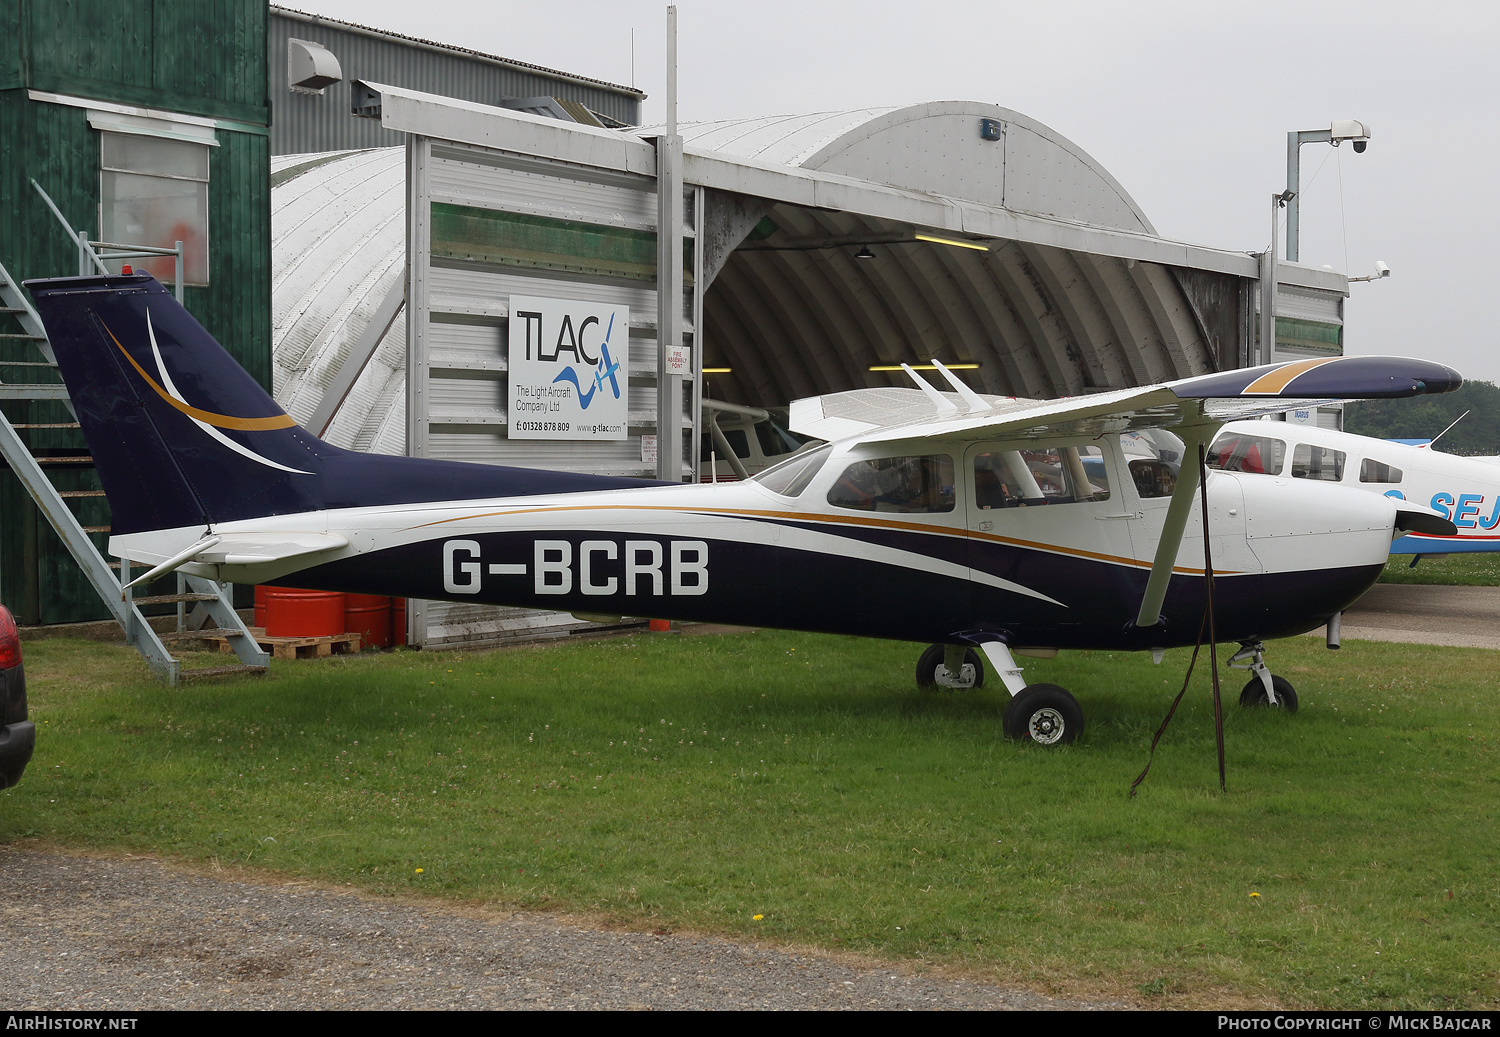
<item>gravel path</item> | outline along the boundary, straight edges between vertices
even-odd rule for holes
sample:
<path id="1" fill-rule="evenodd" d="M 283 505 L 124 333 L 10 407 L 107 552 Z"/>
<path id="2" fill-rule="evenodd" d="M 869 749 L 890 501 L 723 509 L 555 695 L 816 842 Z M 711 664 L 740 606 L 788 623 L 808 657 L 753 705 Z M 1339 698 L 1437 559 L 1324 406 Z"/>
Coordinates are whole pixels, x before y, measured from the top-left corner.
<path id="1" fill-rule="evenodd" d="M 775 950 L 701 936 L 598 931 L 540 914 L 465 911 L 447 905 L 380 899 L 299 883 L 262 884 L 213 878 L 146 859 L 85 858 L 0 846 L 5 892 L 0 908 L 0 1010 L 303 1009 L 1112 1009 L 1126 1006 L 1065 1001 L 977 983 L 936 979 L 867 960 Z"/>

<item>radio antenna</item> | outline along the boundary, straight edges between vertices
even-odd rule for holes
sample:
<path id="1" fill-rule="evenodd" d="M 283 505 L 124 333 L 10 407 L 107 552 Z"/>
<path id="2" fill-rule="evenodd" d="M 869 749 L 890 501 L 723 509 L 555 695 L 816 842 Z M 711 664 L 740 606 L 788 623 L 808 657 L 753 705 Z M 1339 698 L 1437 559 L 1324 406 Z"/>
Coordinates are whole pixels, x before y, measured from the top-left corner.
<path id="1" fill-rule="evenodd" d="M 1448 432 L 1467 416 L 1470 411 L 1467 410 L 1441 432 L 1430 440 L 1427 447 L 1430 449 L 1437 439 Z"/>

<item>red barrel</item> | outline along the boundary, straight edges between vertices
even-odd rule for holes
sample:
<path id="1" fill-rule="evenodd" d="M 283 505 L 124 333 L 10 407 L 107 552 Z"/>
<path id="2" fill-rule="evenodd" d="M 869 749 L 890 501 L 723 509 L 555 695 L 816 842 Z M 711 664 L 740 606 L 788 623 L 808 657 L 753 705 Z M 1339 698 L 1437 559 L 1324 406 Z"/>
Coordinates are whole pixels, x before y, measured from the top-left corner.
<path id="1" fill-rule="evenodd" d="M 254 609 L 253 626 L 264 629 L 266 622 L 266 586 L 257 584 L 254 588 Z"/>
<path id="2" fill-rule="evenodd" d="M 391 601 L 389 597 L 348 593 L 344 595 L 344 632 L 360 634 L 362 647 L 389 647 L 392 643 Z"/>
<path id="3" fill-rule="evenodd" d="M 266 605 L 265 628 L 267 637 L 310 637 L 335 636 L 344 632 L 344 595 L 340 593 L 267 586 L 266 591 Z"/>

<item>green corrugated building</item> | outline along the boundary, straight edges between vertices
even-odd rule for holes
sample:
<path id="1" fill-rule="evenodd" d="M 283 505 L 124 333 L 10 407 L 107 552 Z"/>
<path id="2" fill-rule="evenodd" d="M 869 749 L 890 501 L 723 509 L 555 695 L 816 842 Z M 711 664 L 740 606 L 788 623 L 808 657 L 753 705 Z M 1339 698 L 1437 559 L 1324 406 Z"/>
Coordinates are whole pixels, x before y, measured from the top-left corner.
<path id="1" fill-rule="evenodd" d="M 186 308 L 270 390 L 270 106 L 267 96 L 267 6 L 264 0 L 203 0 L 191 4 L 166 0 L 0 0 L 0 261 L 17 280 L 79 273 L 79 250 L 30 184 L 33 179 L 51 196 L 71 226 L 97 240 L 168 248 L 184 240 Z M 108 613 L 12 473 L 0 474 L 0 599 L 26 624 L 105 619 Z M 72 419 L 61 403 L 6 402 L 5 413 L 38 456 L 69 457 L 88 454 L 80 432 L 66 426 Z M 86 461 L 46 465 L 60 490 L 97 490 L 99 481 Z M 84 526 L 108 527 L 108 513 L 102 496 L 69 498 Z M 33 368 L 0 366 L 0 381 L 56 381 L 55 374 Z M 28 343 L 0 338 L 0 362 L 39 360 Z M 175 266 L 168 261 L 134 263 L 171 282 Z M 0 333 L 15 335 L 21 329 L 6 315 Z M 92 538 L 103 548 L 108 533 L 102 528 Z"/>

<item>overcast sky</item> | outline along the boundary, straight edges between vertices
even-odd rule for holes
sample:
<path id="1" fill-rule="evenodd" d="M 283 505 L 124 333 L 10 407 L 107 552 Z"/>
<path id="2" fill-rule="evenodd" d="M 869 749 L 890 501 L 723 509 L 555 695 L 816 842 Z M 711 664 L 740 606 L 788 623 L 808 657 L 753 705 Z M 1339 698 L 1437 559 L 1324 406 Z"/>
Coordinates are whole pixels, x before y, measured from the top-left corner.
<path id="1" fill-rule="evenodd" d="M 1352 117 L 1372 125 L 1373 137 L 1364 155 L 1318 143 L 1302 147 L 1301 261 L 1364 276 L 1382 259 L 1394 272 L 1386 281 L 1353 285 L 1347 309 L 1346 351 L 1420 355 L 1451 364 L 1471 379 L 1500 381 L 1500 361 L 1489 303 L 1500 262 L 1492 253 L 1500 140 L 1493 129 L 1500 76 L 1500 4 L 1471 2 L 1259 2 L 1029 2 L 781 0 L 679 0 L 679 118 L 684 121 L 965 99 L 997 103 L 1039 120 L 1078 144 L 1116 177 L 1164 237 L 1232 250 L 1263 251 L 1270 240 L 1270 197 L 1285 186 L 1286 133 Z M 549 0 L 545 3 L 383 0 L 294 0 L 289 7 L 642 88 L 647 122 L 664 119 L 666 4 L 640 0 Z"/>

